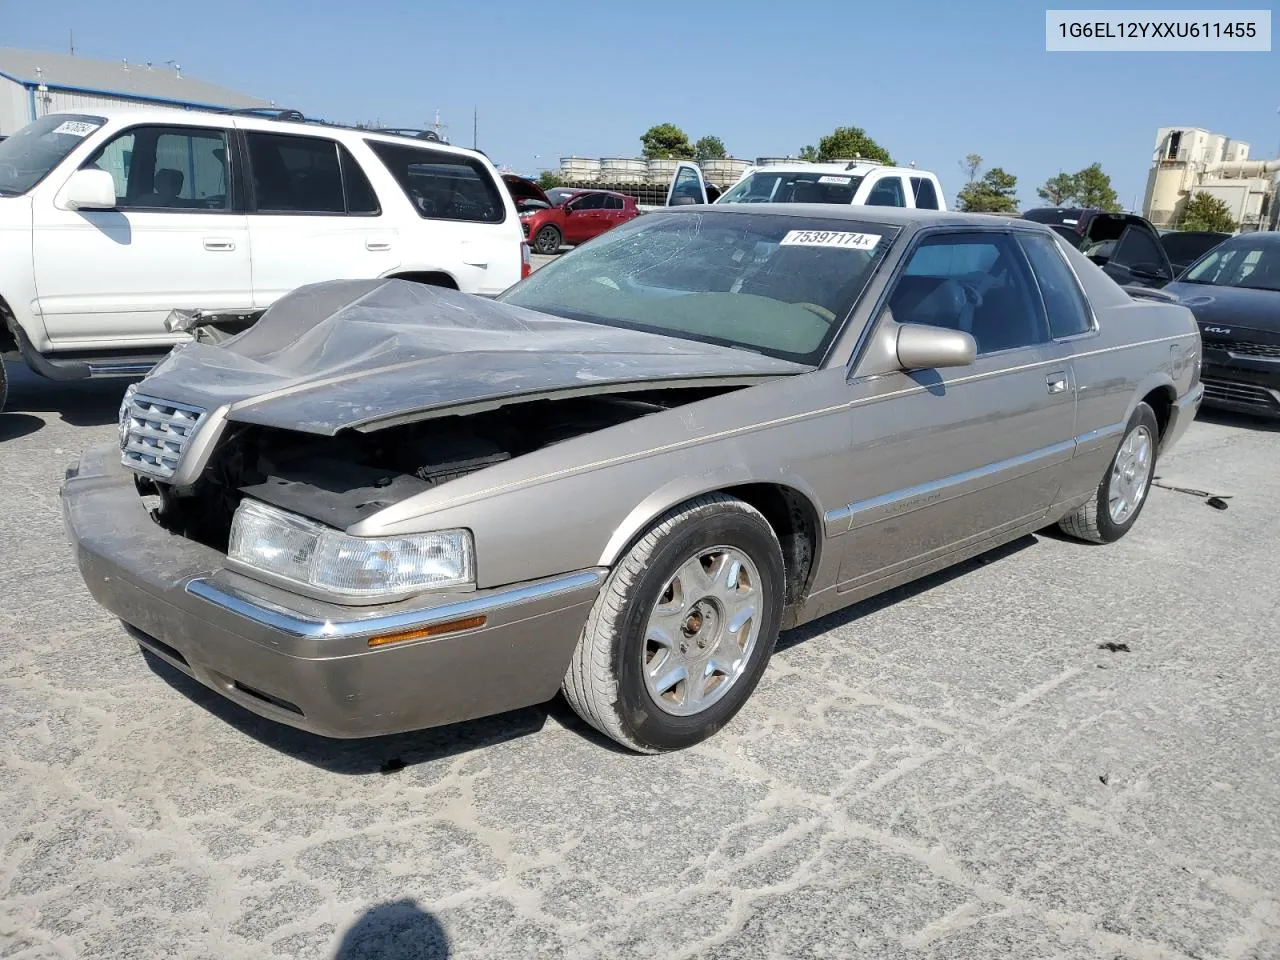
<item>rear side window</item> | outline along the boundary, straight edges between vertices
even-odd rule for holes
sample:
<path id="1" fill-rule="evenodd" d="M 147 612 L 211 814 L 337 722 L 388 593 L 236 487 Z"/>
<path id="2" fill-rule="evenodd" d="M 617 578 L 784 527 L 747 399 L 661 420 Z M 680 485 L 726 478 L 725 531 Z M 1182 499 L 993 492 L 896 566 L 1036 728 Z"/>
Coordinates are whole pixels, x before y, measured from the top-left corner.
<path id="1" fill-rule="evenodd" d="M 623 199 L 621 197 L 613 196 L 609 196 L 607 199 L 607 209 L 616 210 L 622 210 L 625 206 Z"/>
<path id="2" fill-rule="evenodd" d="M 1019 240 L 1033 268 L 1047 312 L 1051 336 L 1056 339 L 1082 334 L 1092 329 L 1092 325 L 1082 291 L 1052 239 L 1044 236 L 1022 235 Z"/>
<path id="3" fill-rule="evenodd" d="M 910 181 L 912 186 L 915 204 L 916 208 L 925 209 L 939 209 L 938 198 L 932 181 L 923 177 L 911 177 Z"/>
<path id="4" fill-rule="evenodd" d="M 361 167 L 345 146 L 339 143 L 338 148 L 347 212 L 351 214 L 362 214 L 371 215 L 380 213 L 379 203 L 375 192 Z"/>
<path id="5" fill-rule="evenodd" d="M 866 202 L 867 205 L 879 205 L 901 207 L 906 206 L 901 179 L 895 176 L 888 176 L 881 179 L 874 184 Z"/>
<path id="6" fill-rule="evenodd" d="M 505 209 L 499 189 L 482 163 L 477 159 L 444 151 L 390 142 L 367 140 L 367 144 L 393 176 L 422 218 L 493 223 L 502 222 L 505 217 Z"/>
<path id="7" fill-rule="evenodd" d="M 322 213 L 343 214 L 346 209 L 336 141 L 326 139 L 250 132 L 246 134 L 251 168 L 256 211 L 270 213 Z"/>

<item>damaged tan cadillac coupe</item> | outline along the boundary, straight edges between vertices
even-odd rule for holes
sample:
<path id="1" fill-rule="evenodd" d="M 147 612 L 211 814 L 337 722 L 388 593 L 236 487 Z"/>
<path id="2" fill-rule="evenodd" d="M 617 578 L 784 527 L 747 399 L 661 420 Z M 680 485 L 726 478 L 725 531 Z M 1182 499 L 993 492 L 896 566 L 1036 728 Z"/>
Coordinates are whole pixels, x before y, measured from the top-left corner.
<path id="1" fill-rule="evenodd" d="M 642 216 L 561 258 L 493 301 L 403 281 L 342 281 L 305 287 L 276 302 L 255 326 L 223 342 L 182 345 L 124 397 L 118 443 L 88 451 L 64 482 L 64 515 L 88 589 L 151 653 L 255 713 L 328 736 L 359 737 L 449 723 L 564 696 L 592 726 L 639 752 L 684 748 L 716 732 L 742 707 L 763 675 L 779 632 L 1054 523 L 1083 539 L 1111 542 L 1131 529 L 1145 502 L 1157 456 L 1182 434 L 1200 403 L 1200 339 L 1190 311 L 1153 295 L 1132 296 L 1043 226 L 1014 220 L 890 208 L 744 205 L 687 208 Z"/>

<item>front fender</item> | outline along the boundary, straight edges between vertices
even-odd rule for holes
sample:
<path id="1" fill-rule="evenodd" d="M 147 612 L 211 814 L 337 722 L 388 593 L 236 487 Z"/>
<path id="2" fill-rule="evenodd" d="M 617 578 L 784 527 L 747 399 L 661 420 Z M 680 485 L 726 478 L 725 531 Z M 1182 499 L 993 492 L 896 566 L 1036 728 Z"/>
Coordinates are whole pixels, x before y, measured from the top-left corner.
<path id="1" fill-rule="evenodd" d="M 790 488 L 805 498 L 818 518 L 823 517 L 823 509 L 814 491 L 803 479 L 784 470 L 779 470 L 777 475 L 764 478 L 752 473 L 743 464 L 731 464 L 679 477 L 661 486 L 638 503 L 614 530 L 597 561 L 597 566 L 612 566 L 632 543 L 661 516 L 673 508 L 698 496 L 750 484 L 764 484 Z"/>

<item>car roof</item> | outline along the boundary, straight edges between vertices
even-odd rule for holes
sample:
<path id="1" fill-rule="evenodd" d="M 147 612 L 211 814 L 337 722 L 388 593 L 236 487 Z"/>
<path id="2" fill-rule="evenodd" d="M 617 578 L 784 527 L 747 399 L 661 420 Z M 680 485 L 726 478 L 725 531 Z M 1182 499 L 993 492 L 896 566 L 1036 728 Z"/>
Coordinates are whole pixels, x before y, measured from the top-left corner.
<path id="1" fill-rule="evenodd" d="M 989 227 L 1004 225 L 1044 231 L 1049 231 L 1045 225 L 1011 216 L 897 207 L 842 204 L 802 203 L 734 203 L 718 202 L 704 205 L 685 205 L 669 209 L 673 211 L 800 216 L 919 228 L 935 225 Z"/>
<path id="2" fill-rule="evenodd" d="M 1266 244 L 1280 244 L 1280 231 L 1255 231 L 1230 235 L 1221 242 L 1223 246 L 1237 241 L 1258 242 Z"/>
<path id="3" fill-rule="evenodd" d="M 60 110 L 47 115 L 86 115 L 102 117 L 111 122 L 124 121 L 131 123 L 152 121 L 185 126 L 215 121 L 222 124 L 231 118 L 244 129 L 303 135 L 341 134 L 386 142 L 414 145 L 472 157 L 482 157 L 484 152 L 421 137 L 371 128 L 362 128 L 312 119 L 278 118 L 257 111 L 213 110 L 194 109 L 178 111 L 139 104 L 88 108 L 81 110 Z"/>
<path id="4" fill-rule="evenodd" d="M 760 165 L 753 165 L 748 172 L 817 172 L 823 174 L 839 174 L 853 176 L 864 176 L 876 170 L 917 176 L 924 175 L 934 176 L 930 172 L 912 167 L 901 167 L 869 162 L 865 163 L 829 163 L 782 162 Z"/>

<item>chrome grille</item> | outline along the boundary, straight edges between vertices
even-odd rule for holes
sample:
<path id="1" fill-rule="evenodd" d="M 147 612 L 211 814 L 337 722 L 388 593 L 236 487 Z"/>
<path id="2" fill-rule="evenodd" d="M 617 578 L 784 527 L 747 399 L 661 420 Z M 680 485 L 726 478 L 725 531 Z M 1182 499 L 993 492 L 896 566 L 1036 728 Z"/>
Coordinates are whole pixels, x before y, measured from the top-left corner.
<path id="1" fill-rule="evenodd" d="M 1268 344 L 1240 341 L 1231 341 L 1209 338 L 1204 338 L 1203 346 L 1223 350 L 1235 355 L 1280 359 L 1280 344 Z"/>
<path id="2" fill-rule="evenodd" d="M 187 444 L 207 413 L 201 408 L 134 393 L 125 403 L 120 424 L 122 460 L 125 466 L 137 472 L 160 479 L 169 479 L 175 473 Z"/>

